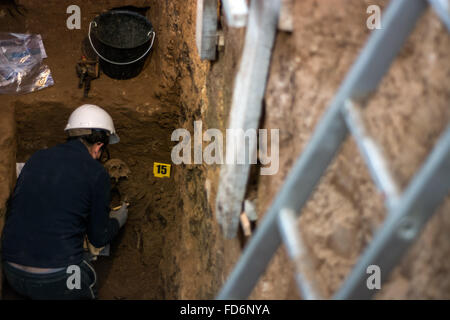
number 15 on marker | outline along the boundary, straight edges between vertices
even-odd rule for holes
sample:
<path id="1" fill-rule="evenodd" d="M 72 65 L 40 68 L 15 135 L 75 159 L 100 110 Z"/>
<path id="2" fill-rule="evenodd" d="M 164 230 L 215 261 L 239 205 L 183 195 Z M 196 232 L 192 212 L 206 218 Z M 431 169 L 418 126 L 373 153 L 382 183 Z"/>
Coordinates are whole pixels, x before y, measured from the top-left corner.
<path id="1" fill-rule="evenodd" d="M 171 165 L 169 164 L 159 163 L 155 162 L 153 172 L 155 177 L 163 178 L 164 177 L 170 177 L 170 173 Z"/>

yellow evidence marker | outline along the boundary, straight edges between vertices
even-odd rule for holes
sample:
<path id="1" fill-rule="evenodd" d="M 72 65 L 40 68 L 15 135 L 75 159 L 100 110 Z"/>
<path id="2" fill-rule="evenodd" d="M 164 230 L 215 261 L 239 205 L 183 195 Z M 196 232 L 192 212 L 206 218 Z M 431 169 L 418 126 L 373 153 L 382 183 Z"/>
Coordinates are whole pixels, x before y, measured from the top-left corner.
<path id="1" fill-rule="evenodd" d="M 153 172 L 155 177 L 163 178 L 164 177 L 170 177 L 171 165 L 169 164 L 160 163 L 154 162 L 154 167 Z"/>

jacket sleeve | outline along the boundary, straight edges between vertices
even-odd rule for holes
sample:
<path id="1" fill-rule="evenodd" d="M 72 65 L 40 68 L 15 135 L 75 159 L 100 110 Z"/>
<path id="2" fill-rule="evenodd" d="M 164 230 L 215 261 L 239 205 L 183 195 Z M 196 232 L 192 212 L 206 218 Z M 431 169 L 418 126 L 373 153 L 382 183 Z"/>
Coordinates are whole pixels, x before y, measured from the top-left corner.
<path id="1" fill-rule="evenodd" d="M 94 181 L 92 196 L 92 204 L 91 211 L 88 218 L 87 235 L 90 243 L 94 246 L 98 248 L 102 247 L 109 243 L 117 234 L 119 230 L 119 224 L 117 220 L 109 217 L 110 207 L 110 178 L 106 170 L 103 170 L 97 177 L 95 183 Z"/>

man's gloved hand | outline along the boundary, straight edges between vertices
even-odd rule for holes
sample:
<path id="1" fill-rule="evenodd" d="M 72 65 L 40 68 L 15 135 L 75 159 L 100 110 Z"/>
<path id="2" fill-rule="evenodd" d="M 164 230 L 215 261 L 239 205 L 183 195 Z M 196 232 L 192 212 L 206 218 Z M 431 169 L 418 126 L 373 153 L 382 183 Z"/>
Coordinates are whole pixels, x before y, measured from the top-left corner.
<path id="1" fill-rule="evenodd" d="M 119 223 L 120 228 L 126 223 L 128 216 L 128 205 L 124 202 L 120 208 L 119 210 L 113 211 L 110 212 L 110 218 L 112 218 L 116 219 Z"/>

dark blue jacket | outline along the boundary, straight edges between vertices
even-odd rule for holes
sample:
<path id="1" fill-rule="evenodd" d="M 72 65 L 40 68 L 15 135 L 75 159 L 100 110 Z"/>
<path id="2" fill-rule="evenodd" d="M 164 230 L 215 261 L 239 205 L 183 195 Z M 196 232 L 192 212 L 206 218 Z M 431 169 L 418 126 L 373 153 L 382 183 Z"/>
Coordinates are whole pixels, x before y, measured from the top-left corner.
<path id="1" fill-rule="evenodd" d="M 90 242 L 97 247 L 101 247 L 110 242 L 113 237 L 118 233 L 119 227 L 117 220 L 109 218 L 110 192 L 110 178 L 104 167 L 97 161 L 92 158 L 87 149 L 79 140 L 72 140 L 52 148 L 36 152 L 26 163 L 19 177 L 9 206 L 2 238 L 2 255 L 4 260 L 27 266 L 46 268 L 56 268 L 81 263 L 82 259 L 84 237 L 87 233 Z"/>

